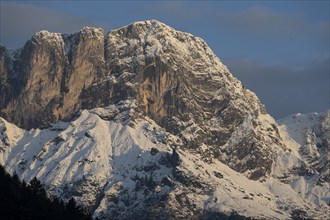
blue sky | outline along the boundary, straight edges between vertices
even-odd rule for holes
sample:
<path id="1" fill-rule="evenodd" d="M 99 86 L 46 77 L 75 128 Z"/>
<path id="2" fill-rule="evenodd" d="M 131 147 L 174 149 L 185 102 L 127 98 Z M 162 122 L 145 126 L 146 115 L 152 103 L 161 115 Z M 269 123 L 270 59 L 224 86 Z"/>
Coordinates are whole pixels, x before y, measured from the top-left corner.
<path id="1" fill-rule="evenodd" d="M 147 1 L 1 1 L 1 9 L 0 43 L 9 48 L 15 48 L 22 47 L 26 41 L 37 31 L 44 29 L 54 32 L 72 33 L 78 31 L 85 26 L 93 26 L 102 27 L 106 31 L 126 25 L 135 21 L 155 19 L 165 23 L 180 31 L 184 31 L 203 38 L 233 74 L 245 84 L 247 88 L 255 92 L 265 105 L 269 113 L 278 118 L 290 114 L 299 112 L 304 113 L 316 111 L 320 112 L 329 108 L 329 7 L 329 1 L 318 1 L 311 1 Z"/>

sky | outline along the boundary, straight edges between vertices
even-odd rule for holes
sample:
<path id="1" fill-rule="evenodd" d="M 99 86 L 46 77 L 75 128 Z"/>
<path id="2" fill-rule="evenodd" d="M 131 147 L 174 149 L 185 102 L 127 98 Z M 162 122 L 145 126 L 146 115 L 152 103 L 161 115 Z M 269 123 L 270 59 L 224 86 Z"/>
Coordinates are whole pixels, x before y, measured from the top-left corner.
<path id="1" fill-rule="evenodd" d="M 226 1 L 40 1 L 0 1 L 0 43 L 8 48 L 14 49 L 22 47 L 27 40 L 35 33 L 41 30 L 48 30 L 52 32 L 74 33 L 86 26 L 101 27 L 106 32 L 137 21 L 156 19 L 178 30 L 190 33 L 204 39 L 213 51 L 228 68 L 233 75 L 243 82 L 246 87 L 256 93 L 271 115 L 277 119 L 296 113 L 322 112 L 330 108 L 330 84 L 329 74 L 330 48 L 329 41 L 330 37 L 329 0 L 306 0 L 248 1 L 244 0 Z"/>

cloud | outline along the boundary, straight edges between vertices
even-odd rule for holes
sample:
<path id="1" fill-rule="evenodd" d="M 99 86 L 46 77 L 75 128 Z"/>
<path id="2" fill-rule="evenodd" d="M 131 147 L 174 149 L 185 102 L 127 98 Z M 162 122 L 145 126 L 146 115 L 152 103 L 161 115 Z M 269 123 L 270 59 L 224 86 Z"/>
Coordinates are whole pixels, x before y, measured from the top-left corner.
<path id="1" fill-rule="evenodd" d="M 288 37 L 306 37 L 315 36 L 329 39 L 329 20 L 325 21 L 308 21 L 299 13 L 279 13 L 271 10 L 265 7 L 255 7 L 250 7 L 244 10 L 233 12 L 223 12 L 218 13 L 216 21 L 219 22 L 220 26 L 229 28 L 238 32 L 242 32 L 248 34 L 258 35 L 262 37 L 279 37 L 283 36 Z"/>
<path id="2" fill-rule="evenodd" d="M 330 58 L 328 58 L 323 60 L 311 62 L 304 67 L 299 68 L 287 67 L 276 65 L 266 65 L 251 61 L 239 61 L 231 60 L 227 61 L 228 66 L 231 71 L 237 78 L 241 80 L 246 87 L 255 92 L 260 99 L 266 106 L 268 112 L 276 118 L 280 118 L 293 113 L 320 112 L 329 109 L 330 101 L 329 68 Z"/>
<path id="3" fill-rule="evenodd" d="M 42 8 L 30 5 L 9 3 L 11 4 L 1 3 L 0 13 L 1 23 L 0 30 L 0 34 L 1 44 L 2 44 L 9 48 L 15 48 L 23 46 L 23 45 L 27 39 L 31 38 L 32 35 L 37 32 L 45 29 L 53 32 L 70 33 L 75 32 L 85 26 L 95 26 L 93 22 L 78 17 L 74 17 L 63 13 L 56 12 Z"/>
<path id="4" fill-rule="evenodd" d="M 187 4 L 187 2 L 170 1 L 168 2 L 159 2 L 155 1 L 157 2 L 150 2 L 149 4 L 145 5 L 141 9 L 137 11 L 136 10 L 133 12 L 140 14 L 148 14 L 156 17 L 165 18 L 174 18 L 178 21 L 182 22 L 193 21 L 200 18 L 205 15 L 209 12 L 209 8 L 205 4 L 201 4 L 198 2 L 193 2 L 193 4 Z M 132 9 L 132 13 L 133 11 L 135 9 Z M 201 7 L 196 7 L 199 6 Z"/>
<path id="5" fill-rule="evenodd" d="M 185 2 L 158 2 L 156 3 L 149 4 L 134 13 L 146 14 L 150 14 L 157 17 L 174 18 L 181 22 L 183 21 L 190 22 L 198 22 L 201 20 L 208 21 L 204 24 L 207 25 L 212 24 L 213 28 L 222 32 L 231 31 L 246 35 L 256 35 L 262 37 L 288 37 L 288 38 L 317 36 L 318 37 L 329 38 L 329 20 L 321 21 L 310 21 L 303 16 L 304 14 L 297 12 L 277 12 L 266 7 L 258 6 L 252 6 L 237 10 L 233 10 L 230 6 L 237 6 L 236 2 L 230 3 L 220 3 L 214 4 L 214 2 L 193 2 L 193 4 L 188 4 Z M 223 5 L 222 10 L 220 5 Z"/>

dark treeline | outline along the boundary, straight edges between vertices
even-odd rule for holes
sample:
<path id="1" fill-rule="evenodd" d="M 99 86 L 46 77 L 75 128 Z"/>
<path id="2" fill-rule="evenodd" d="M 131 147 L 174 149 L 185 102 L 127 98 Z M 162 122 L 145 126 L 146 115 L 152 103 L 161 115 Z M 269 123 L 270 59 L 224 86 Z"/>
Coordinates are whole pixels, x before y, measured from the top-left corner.
<path id="1" fill-rule="evenodd" d="M 39 180 L 35 178 L 28 184 L 20 181 L 17 175 L 10 176 L 0 164 L 0 219 L 13 220 L 61 220 L 84 220 L 91 219 L 90 215 L 84 213 L 82 209 L 78 206 L 73 198 L 66 204 L 61 200 L 57 198 L 50 200 L 47 196 L 46 192 Z"/>

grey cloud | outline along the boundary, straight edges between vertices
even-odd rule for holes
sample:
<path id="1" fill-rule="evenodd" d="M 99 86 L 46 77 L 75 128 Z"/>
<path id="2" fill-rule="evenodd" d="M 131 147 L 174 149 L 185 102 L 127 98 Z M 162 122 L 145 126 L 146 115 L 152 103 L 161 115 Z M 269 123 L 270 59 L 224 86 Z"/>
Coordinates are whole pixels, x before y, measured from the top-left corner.
<path id="1" fill-rule="evenodd" d="M 243 50 L 247 48 L 244 44 L 247 42 L 253 44 L 257 50 L 267 50 L 276 47 L 275 53 L 280 53 L 280 48 L 282 47 L 285 52 L 285 56 L 290 56 L 298 48 L 302 48 L 306 46 L 307 50 L 318 51 L 324 54 L 328 54 L 330 32 L 329 27 L 330 25 L 329 20 L 319 21 L 314 21 L 306 19 L 303 13 L 284 12 L 280 13 L 264 7 L 251 7 L 235 11 L 217 10 L 213 8 L 211 3 L 206 2 L 200 5 L 194 2 L 194 7 L 184 2 L 164 2 L 161 4 L 151 4 L 135 13 L 143 14 L 148 13 L 171 23 L 168 17 L 179 22 L 173 22 L 174 27 L 180 30 L 191 32 L 196 35 L 205 38 L 215 51 L 220 47 L 220 40 L 231 43 L 235 39 L 235 43 L 231 45 L 233 51 L 238 49 L 234 47 L 244 46 Z M 293 57 L 306 57 L 311 55 L 297 54 Z M 230 46 L 226 45 L 227 50 L 230 50 Z M 193 27 L 198 26 L 198 31 Z M 185 21 L 185 25 L 182 25 L 182 21 Z M 284 50 L 286 44 L 288 48 Z M 217 37 L 219 41 L 214 40 Z M 253 49 L 249 45 L 249 49 Z"/>
<path id="2" fill-rule="evenodd" d="M 312 62 L 304 67 L 300 68 L 285 67 L 277 65 L 269 65 L 269 66 L 250 61 L 240 61 L 228 60 L 227 63 L 229 68 L 234 75 L 243 82 L 246 87 L 255 92 L 260 99 L 266 106 L 268 112 L 276 118 L 280 118 L 293 113 L 320 112 L 330 108 L 330 103 L 329 66 L 329 58 L 325 59 L 325 60 Z"/>
<path id="3" fill-rule="evenodd" d="M 70 33 L 75 32 L 79 30 L 85 26 L 95 26 L 94 23 L 81 18 L 74 17 L 66 14 L 56 12 L 42 8 L 30 5 L 18 4 L 12 4 L 1 3 L 0 16 L 1 20 L 0 33 L 0 42 L 4 45 L 9 48 L 15 48 L 23 46 L 26 40 L 30 38 L 32 35 L 38 31 L 46 29 L 52 32 Z"/>
<path id="4" fill-rule="evenodd" d="M 311 22 L 305 20 L 301 14 L 297 13 L 278 13 L 270 10 L 264 7 L 251 7 L 242 11 L 230 12 L 220 12 L 217 17 L 217 21 L 220 25 L 231 29 L 235 31 L 240 32 L 271 37 L 277 37 L 282 36 L 291 37 L 300 36 L 298 37 L 307 36 L 316 36 L 320 37 L 329 38 L 329 21 Z"/>
<path id="5" fill-rule="evenodd" d="M 205 3 L 201 5 L 202 6 L 198 8 L 194 7 L 190 7 L 186 2 L 178 2 L 174 1 L 164 2 L 157 2 L 157 1 L 150 4 L 138 11 L 135 10 L 134 13 L 138 13 L 143 14 L 147 13 L 157 17 L 168 17 L 175 18 L 182 22 L 183 21 L 190 21 L 198 19 L 207 14 L 207 13 L 210 9 L 206 6 L 205 7 Z M 196 4 L 196 2 L 193 3 Z"/>
<path id="6" fill-rule="evenodd" d="M 231 30 L 237 33 L 257 35 L 263 37 L 277 37 L 282 36 L 291 38 L 306 36 L 306 37 L 315 36 L 329 39 L 329 20 L 317 22 L 306 21 L 301 13 L 279 13 L 271 10 L 265 7 L 253 6 L 243 10 L 233 11 L 217 11 L 207 2 L 198 5 L 198 2 L 194 2 L 194 7 L 190 7 L 190 5 L 185 2 L 162 2 L 157 4 L 152 4 L 134 13 L 147 13 L 152 14 L 158 17 L 169 16 L 181 20 L 195 22 L 201 19 L 213 23 L 213 27 L 223 31 Z"/>

